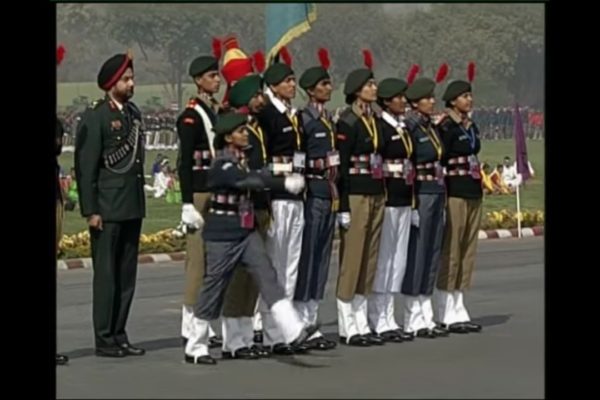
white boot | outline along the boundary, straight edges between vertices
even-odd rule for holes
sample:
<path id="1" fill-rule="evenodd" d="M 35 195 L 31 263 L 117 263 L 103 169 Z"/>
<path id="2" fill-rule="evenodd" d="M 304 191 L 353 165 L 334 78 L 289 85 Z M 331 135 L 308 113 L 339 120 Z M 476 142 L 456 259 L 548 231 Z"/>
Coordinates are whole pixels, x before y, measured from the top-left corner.
<path id="1" fill-rule="evenodd" d="M 359 333 L 352 305 L 352 301 L 344 301 L 338 298 L 337 300 L 338 322 L 338 332 L 340 337 L 345 337 L 347 342 L 352 336 L 360 334 Z"/>

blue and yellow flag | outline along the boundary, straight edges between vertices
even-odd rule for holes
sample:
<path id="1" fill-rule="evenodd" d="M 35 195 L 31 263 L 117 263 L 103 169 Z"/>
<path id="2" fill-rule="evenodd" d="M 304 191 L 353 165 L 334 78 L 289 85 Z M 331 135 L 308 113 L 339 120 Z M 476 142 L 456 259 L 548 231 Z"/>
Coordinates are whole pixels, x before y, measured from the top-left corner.
<path id="1" fill-rule="evenodd" d="M 266 43 L 267 61 L 270 65 L 275 56 L 281 48 L 310 29 L 310 24 L 314 23 L 316 19 L 316 7 L 315 3 L 281 3 L 277 4 L 266 4 Z"/>

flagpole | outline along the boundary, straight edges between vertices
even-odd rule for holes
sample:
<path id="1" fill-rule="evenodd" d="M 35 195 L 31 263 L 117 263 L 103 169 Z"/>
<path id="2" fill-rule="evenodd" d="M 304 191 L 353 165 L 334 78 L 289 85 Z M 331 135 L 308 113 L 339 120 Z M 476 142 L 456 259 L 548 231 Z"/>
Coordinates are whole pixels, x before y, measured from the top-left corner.
<path id="1" fill-rule="evenodd" d="M 522 238 L 521 223 L 521 219 L 520 198 L 520 183 L 518 179 L 516 187 L 516 202 L 517 210 L 518 234 L 518 238 Z"/>

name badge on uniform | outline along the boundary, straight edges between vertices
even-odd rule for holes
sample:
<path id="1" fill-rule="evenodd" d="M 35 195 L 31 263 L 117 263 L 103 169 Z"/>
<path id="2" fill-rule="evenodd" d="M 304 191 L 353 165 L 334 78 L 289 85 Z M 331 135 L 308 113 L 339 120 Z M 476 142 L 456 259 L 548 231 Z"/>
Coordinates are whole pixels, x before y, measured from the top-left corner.
<path id="1" fill-rule="evenodd" d="M 325 138 L 327 135 L 327 133 L 325 132 L 318 132 L 314 134 L 315 138 Z"/>
<path id="2" fill-rule="evenodd" d="M 370 162 L 371 174 L 373 179 L 383 179 L 383 162 L 381 154 L 373 153 L 371 154 L 370 155 Z"/>
<path id="3" fill-rule="evenodd" d="M 472 155 L 468 157 L 469 165 L 469 172 L 473 179 L 481 179 L 481 174 L 480 165 L 476 155 Z"/>
<path id="4" fill-rule="evenodd" d="M 462 135 L 457 138 L 461 141 L 463 141 L 468 139 L 470 138 L 466 135 Z"/>
<path id="5" fill-rule="evenodd" d="M 415 176 L 416 173 L 412 163 L 409 159 L 405 159 L 404 161 L 403 168 L 403 174 L 405 178 L 405 181 L 406 185 L 413 185 Z"/>
<path id="6" fill-rule="evenodd" d="M 390 138 L 392 139 L 390 140 L 395 141 L 400 139 L 400 135 L 395 135 Z"/>
<path id="7" fill-rule="evenodd" d="M 285 133 L 289 132 L 293 130 L 293 127 L 291 126 L 289 126 L 284 128 L 283 127 L 282 132 Z"/>
<path id="8" fill-rule="evenodd" d="M 438 184 L 444 186 L 445 182 L 444 181 L 444 173 L 443 168 L 440 162 L 436 160 L 435 165 L 435 174 L 437 181 Z"/>
<path id="9" fill-rule="evenodd" d="M 293 168 L 296 169 L 304 170 L 306 163 L 306 153 L 302 152 L 294 152 L 293 159 Z"/>
<path id="10" fill-rule="evenodd" d="M 332 167 L 339 166 L 340 164 L 340 156 L 338 151 L 336 150 L 332 150 L 334 151 L 329 151 L 327 154 L 327 168 Z"/>
<path id="11" fill-rule="evenodd" d="M 247 229 L 254 229 L 254 214 L 253 203 L 248 199 L 246 198 L 240 201 L 238 211 L 239 209 L 240 223 L 241 227 Z"/>
<path id="12" fill-rule="evenodd" d="M 419 143 L 423 143 L 428 141 L 430 140 L 428 136 L 423 136 L 425 137 L 422 137 L 418 139 Z"/>

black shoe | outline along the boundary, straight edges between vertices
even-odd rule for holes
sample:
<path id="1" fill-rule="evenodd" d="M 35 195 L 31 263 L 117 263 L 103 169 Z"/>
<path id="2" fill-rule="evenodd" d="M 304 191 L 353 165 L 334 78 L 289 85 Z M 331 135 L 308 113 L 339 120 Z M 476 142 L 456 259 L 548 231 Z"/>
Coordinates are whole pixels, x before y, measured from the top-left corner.
<path id="1" fill-rule="evenodd" d="M 294 350 L 292 346 L 288 344 L 283 343 L 279 343 L 274 345 L 273 345 L 271 349 L 271 353 L 277 355 L 292 355 L 294 354 Z"/>
<path id="2" fill-rule="evenodd" d="M 380 346 L 385 344 L 384 340 L 380 335 L 372 333 L 368 333 L 370 334 L 361 335 L 372 345 L 376 345 Z"/>
<path id="3" fill-rule="evenodd" d="M 306 343 L 302 343 L 300 344 L 291 344 L 292 349 L 294 352 L 294 354 L 305 354 L 309 352 L 310 348 Z"/>
<path id="4" fill-rule="evenodd" d="M 403 339 L 397 331 L 393 330 L 389 330 L 389 331 L 382 332 L 379 337 L 382 337 L 385 342 L 392 342 L 399 343 L 403 342 Z"/>
<path id="5" fill-rule="evenodd" d="M 322 337 L 315 338 L 310 340 L 306 342 L 306 347 L 307 345 L 309 349 L 313 350 L 318 350 L 323 351 L 330 350 L 336 347 L 337 344 L 333 341 L 328 340 L 325 338 L 321 336 Z"/>
<path id="6" fill-rule="evenodd" d="M 217 363 L 216 360 L 209 355 L 202 356 L 198 357 L 190 356 L 186 354 L 185 355 L 184 359 L 186 363 L 196 364 L 200 364 L 213 365 Z"/>
<path id="7" fill-rule="evenodd" d="M 125 357 L 127 354 L 123 348 L 119 347 L 107 347 L 105 348 L 96 348 L 95 353 L 96 356 L 101 357 L 109 357 L 118 358 Z"/>
<path id="8" fill-rule="evenodd" d="M 363 336 L 357 334 L 350 337 L 348 341 L 346 337 L 344 337 L 340 336 L 339 338 L 341 343 L 344 344 L 351 346 L 363 347 L 367 347 L 371 346 L 371 342 L 369 341 Z"/>
<path id="9" fill-rule="evenodd" d="M 222 359 L 241 359 L 252 360 L 260 358 L 252 348 L 244 347 L 239 349 L 234 352 L 230 352 L 224 351 L 222 353 Z"/>
<path id="10" fill-rule="evenodd" d="M 468 332 L 481 332 L 482 330 L 482 326 L 478 324 L 473 323 L 469 321 L 463 323 L 465 327 L 470 331 Z"/>
<path id="11" fill-rule="evenodd" d="M 69 359 L 66 355 L 56 354 L 56 364 L 59 365 L 64 365 L 68 363 Z"/>
<path id="12" fill-rule="evenodd" d="M 181 342 L 182 346 L 183 347 L 185 348 L 187 344 L 188 340 L 188 338 L 182 336 L 181 338 Z"/>
<path id="13" fill-rule="evenodd" d="M 267 358 L 271 356 L 271 355 L 270 351 L 261 345 L 255 345 L 251 346 L 251 348 L 258 356 L 260 358 Z"/>
<path id="14" fill-rule="evenodd" d="M 263 334 L 262 330 L 255 330 L 254 333 L 253 342 L 256 343 L 263 343 Z"/>
<path id="15" fill-rule="evenodd" d="M 310 337 L 319 329 L 320 325 L 321 324 L 317 324 L 306 326 L 302 329 L 298 337 L 289 344 L 293 347 L 295 347 L 304 344 L 308 339 Z"/>
<path id="16" fill-rule="evenodd" d="M 433 331 L 433 330 L 425 328 L 421 328 L 423 329 L 419 329 L 416 333 L 416 336 L 420 338 L 427 338 L 431 339 L 439 337 Z"/>
<path id="17" fill-rule="evenodd" d="M 465 334 L 470 332 L 468 328 L 466 327 L 464 323 L 452 323 L 454 324 L 446 325 L 442 325 L 443 328 L 447 329 L 450 333 Z"/>
<path id="18" fill-rule="evenodd" d="M 431 330 L 436 336 L 441 337 L 445 337 L 449 336 L 449 330 L 442 327 L 437 326 L 431 329 Z"/>
<path id="19" fill-rule="evenodd" d="M 223 342 L 223 341 L 222 337 L 221 337 L 217 335 L 214 336 L 209 338 L 209 348 L 214 348 L 222 346 Z"/>
<path id="20" fill-rule="evenodd" d="M 399 337 L 401 337 L 403 341 L 413 341 L 415 337 L 415 334 L 413 333 L 406 332 L 402 329 L 400 328 L 395 330 Z"/>
<path id="21" fill-rule="evenodd" d="M 120 346 L 121 350 L 122 348 L 126 354 L 126 355 L 141 356 L 145 354 L 145 350 L 141 348 L 137 348 L 133 346 L 129 343 L 124 343 L 120 344 Z"/>

